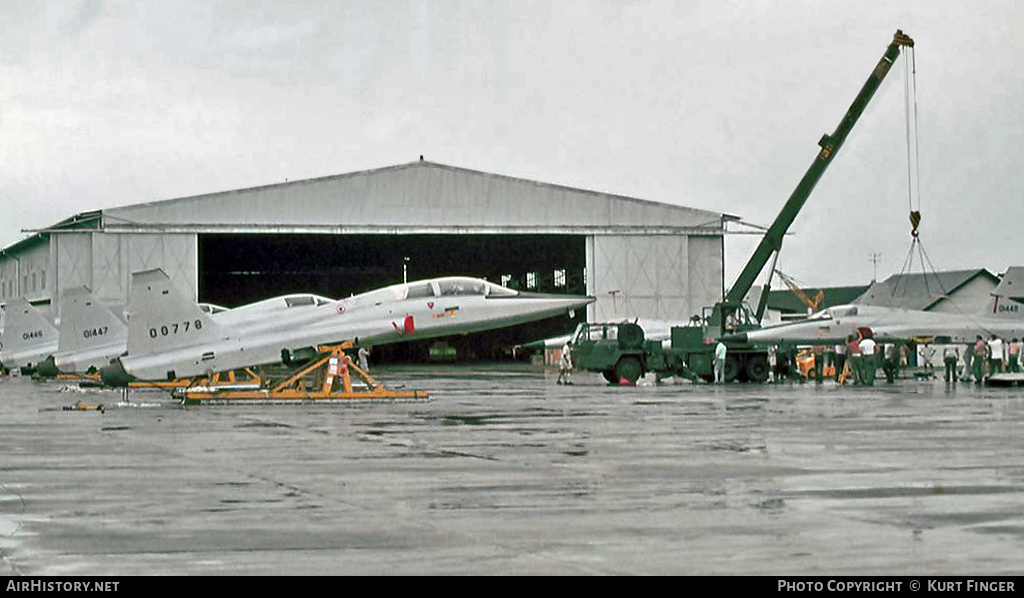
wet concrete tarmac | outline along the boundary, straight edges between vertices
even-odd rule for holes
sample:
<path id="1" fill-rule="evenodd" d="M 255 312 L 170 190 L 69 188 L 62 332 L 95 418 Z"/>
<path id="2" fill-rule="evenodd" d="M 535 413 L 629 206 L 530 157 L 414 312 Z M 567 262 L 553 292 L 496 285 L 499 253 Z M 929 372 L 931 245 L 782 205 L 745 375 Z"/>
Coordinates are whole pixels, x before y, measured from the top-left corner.
<path id="1" fill-rule="evenodd" d="M 865 389 L 812 384 L 714 387 L 684 383 L 630 388 L 608 387 L 599 376 L 576 372 L 573 386 L 556 386 L 554 371 L 506 366 L 391 368 L 375 372 L 385 383 L 429 390 L 431 402 L 308 406 L 181 407 L 163 393 L 134 392 L 131 406 L 118 405 L 118 395 L 59 392 L 61 385 L 8 377 L 0 381 L 0 575 L 542 574 L 885 575 L 934 574 L 1020 574 L 1024 566 L 1024 389 L 994 389 L 912 380 Z M 105 412 L 61 410 L 80 399 L 105 402 Z"/>

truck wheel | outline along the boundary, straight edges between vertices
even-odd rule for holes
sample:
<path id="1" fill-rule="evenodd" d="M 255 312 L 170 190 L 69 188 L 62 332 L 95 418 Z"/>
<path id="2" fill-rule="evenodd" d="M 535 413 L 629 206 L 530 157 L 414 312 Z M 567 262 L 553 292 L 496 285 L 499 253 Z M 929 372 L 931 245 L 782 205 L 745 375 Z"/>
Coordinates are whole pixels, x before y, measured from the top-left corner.
<path id="1" fill-rule="evenodd" d="M 745 369 L 746 375 L 749 381 L 757 383 L 763 383 L 767 381 L 769 376 L 769 363 L 766 355 L 757 354 L 753 355 L 749 355 L 746 362 Z"/>
<path id="2" fill-rule="evenodd" d="M 624 379 L 630 384 L 635 384 L 642 374 L 642 367 L 640 361 L 635 357 L 628 356 L 620 359 L 615 369 L 616 383 Z"/>
<path id="3" fill-rule="evenodd" d="M 738 359 L 735 355 L 731 354 L 726 357 L 724 373 L 725 382 L 731 382 L 735 381 L 740 369 Z"/>
<path id="4" fill-rule="evenodd" d="M 611 384 L 617 384 L 618 380 L 616 376 L 615 370 L 610 369 L 602 371 L 602 374 L 606 381 Z"/>

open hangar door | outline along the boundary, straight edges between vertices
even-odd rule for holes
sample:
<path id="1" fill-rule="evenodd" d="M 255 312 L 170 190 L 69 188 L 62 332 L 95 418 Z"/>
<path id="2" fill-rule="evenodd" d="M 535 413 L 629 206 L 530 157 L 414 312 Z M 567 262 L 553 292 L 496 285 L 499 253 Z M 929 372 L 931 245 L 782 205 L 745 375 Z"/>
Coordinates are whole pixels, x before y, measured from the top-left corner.
<path id="1" fill-rule="evenodd" d="M 585 295 L 586 236 L 582 235 L 508 234 L 369 234 L 347 235 L 304 234 L 199 234 L 198 239 L 198 301 L 233 307 L 279 295 L 306 292 L 336 299 L 403 282 L 453 275 L 473 276 L 523 291 Z M 578 310 L 571 320 L 567 315 L 488 332 L 374 347 L 372 357 L 377 362 L 413 361 L 488 360 L 511 359 L 514 345 L 571 332 L 578 322 L 586 321 L 586 310 Z"/>

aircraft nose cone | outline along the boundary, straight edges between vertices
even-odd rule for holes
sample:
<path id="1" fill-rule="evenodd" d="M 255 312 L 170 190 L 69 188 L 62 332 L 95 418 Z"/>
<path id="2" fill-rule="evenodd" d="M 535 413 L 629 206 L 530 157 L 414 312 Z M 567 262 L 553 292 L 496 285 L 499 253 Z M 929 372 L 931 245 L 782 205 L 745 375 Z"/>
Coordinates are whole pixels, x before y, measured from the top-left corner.
<path id="1" fill-rule="evenodd" d="M 596 301 L 596 297 L 590 296 L 567 295 L 552 293 L 539 293 L 535 292 L 519 291 L 515 297 L 519 299 L 536 300 L 540 300 L 533 304 L 533 305 L 542 309 L 549 310 L 572 310 L 582 308 Z M 496 297 L 495 300 L 501 300 L 503 297 Z"/>
<path id="2" fill-rule="evenodd" d="M 125 371 L 119 359 L 113 359 L 109 365 L 100 368 L 100 377 L 102 382 L 108 386 L 119 387 L 124 387 L 136 379 Z"/>
<path id="3" fill-rule="evenodd" d="M 566 299 L 569 304 L 570 309 L 582 308 L 596 301 L 596 297 L 590 296 L 567 296 Z"/>
<path id="4" fill-rule="evenodd" d="M 36 373 L 40 376 L 49 378 L 54 377 L 60 374 L 60 371 L 55 364 L 55 358 L 51 355 L 37 365 Z"/>
<path id="5" fill-rule="evenodd" d="M 596 297 L 588 296 L 562 296 L 552 295 L 551 298 L 558 297 L 561 299 L 559 306 L 571 315 L 574 315 L 575 310 L 584 308 L 588 305 L 596 301 Z"/>

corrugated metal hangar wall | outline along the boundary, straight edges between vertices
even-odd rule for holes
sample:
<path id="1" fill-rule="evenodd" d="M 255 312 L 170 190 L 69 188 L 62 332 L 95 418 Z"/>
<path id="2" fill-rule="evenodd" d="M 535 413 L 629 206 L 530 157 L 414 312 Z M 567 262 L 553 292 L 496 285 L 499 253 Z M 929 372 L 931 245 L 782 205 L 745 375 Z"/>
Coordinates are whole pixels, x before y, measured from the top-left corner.
<path id="1" fill-rule="evenodd" d="M 120 207 L 76 216 L 47 230 L 37 243 L 22 242 L 7 249 L 0 259 L 0 293 L 5 299 L 20 293 L 40 304 L 57 303 L 58 290 L 84 284 L 110 306 L 125 304 L 132 271 L 161 267 L 175 283 L 201 301 L 236 305 L 276 294 L 301 291 L 339 297 L 398 282 L 451 274 L 479 276 L 521 289 L 597 296 L 586 317 L 592 321 L 638 317 L 682 322 L 720 297 L 723 283 L 723 214 L 458 168 L 420 160 L 403 165 L 334 176 Z M 34 255 L 29 265 L 10 266 L 20 247 Z M 28 266 L 41 280 L 33 292 L 27 288 Z"/>

